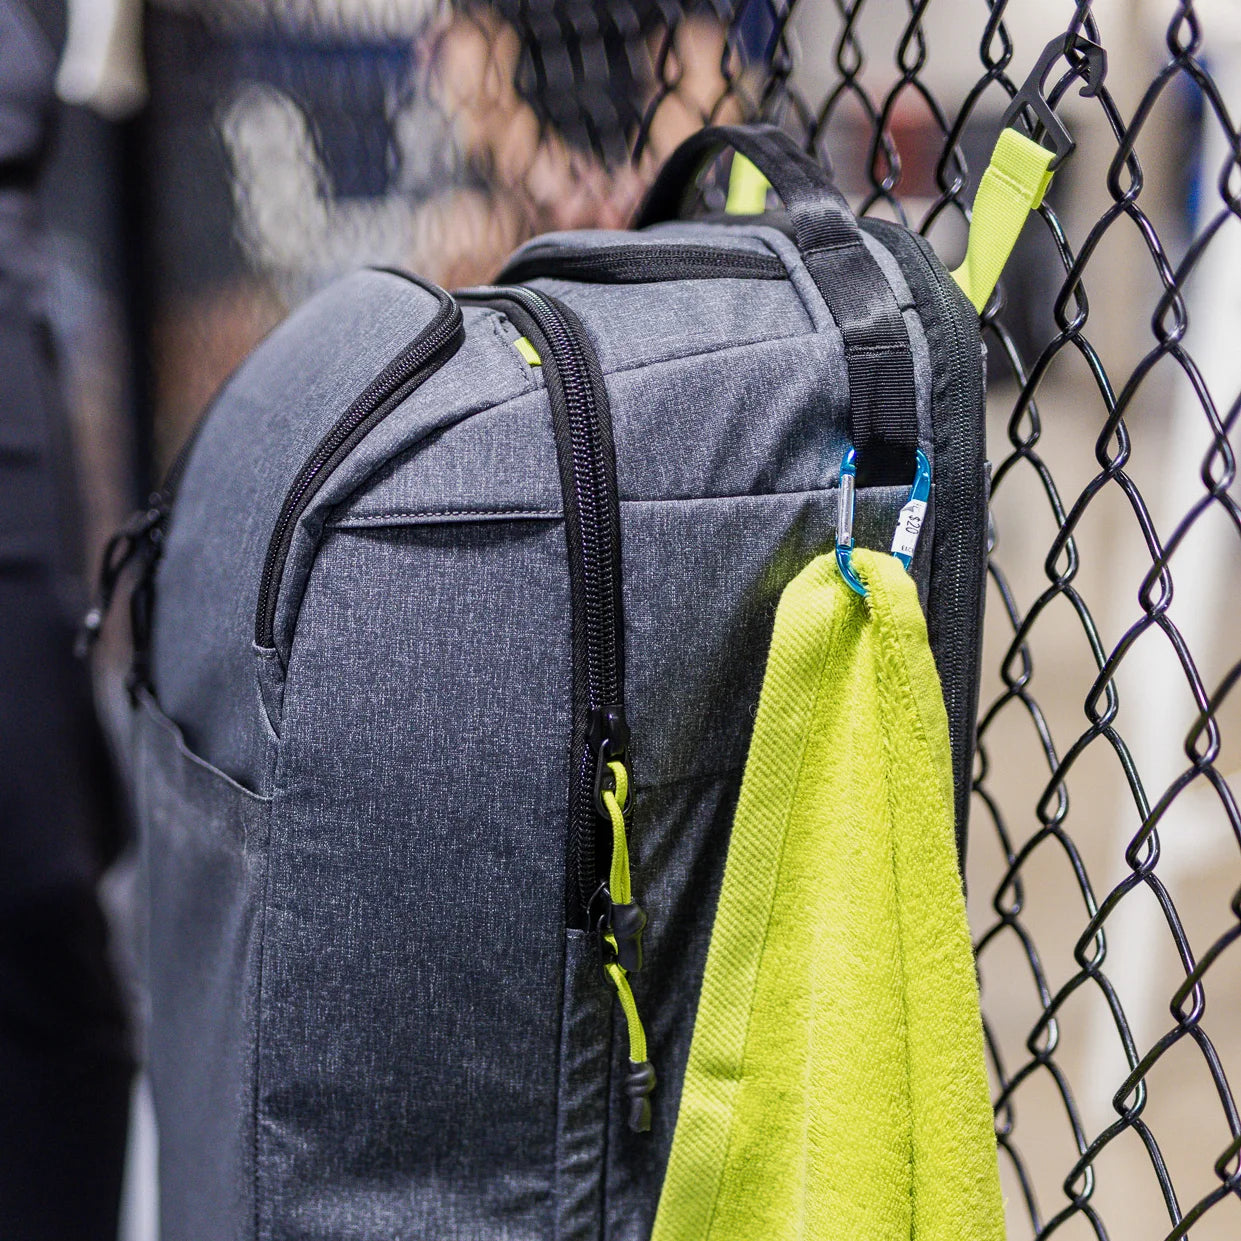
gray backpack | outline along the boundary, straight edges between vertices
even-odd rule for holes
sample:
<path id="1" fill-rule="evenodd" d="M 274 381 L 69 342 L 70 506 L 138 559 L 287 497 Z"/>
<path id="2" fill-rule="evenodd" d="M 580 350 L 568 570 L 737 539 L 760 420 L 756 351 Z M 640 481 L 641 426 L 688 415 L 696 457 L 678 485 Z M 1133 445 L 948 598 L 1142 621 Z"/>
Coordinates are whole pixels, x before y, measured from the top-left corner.
<path id="1" fill-rule="evenodd" d="M 951 722 L 961 843 L 977 694 L 986 528 L 982 360 L 977 317 L 924 240 L 894 224 L 856 220 L 822 171 L 774 128 L 706 129 L 677 151 L 651 191 L 637 231 L 550 234 L 522 247 L 495 285 L 451 296 L 407 274 L 365 270 L 313 296 L 259 347 L 224 387 L 166 485 L 109 549 L 106 587 L 135 560 L 134 759 L 148 918 L 149 1068 L 158 1113 L 163 1240 L 369 1238 L 444 1241 L 641 1241 L 649 1235 L 673 1131 L 703 965 L 777 598 L 799 568 L 834 541 L 847 568 L 850 538 L 905 555 L 924 601 Z M 786 206 L 771 216 L 679 223 L 699 173 L 727 145 L 749 157 Z M 612 837 L 600 797 L 618 760 L 632 775 L 628 819 L 633 901 L 614 902 L 606 884 Z M 633 1058 L 610 964 L 630 978 L 650 1050 Z"/>

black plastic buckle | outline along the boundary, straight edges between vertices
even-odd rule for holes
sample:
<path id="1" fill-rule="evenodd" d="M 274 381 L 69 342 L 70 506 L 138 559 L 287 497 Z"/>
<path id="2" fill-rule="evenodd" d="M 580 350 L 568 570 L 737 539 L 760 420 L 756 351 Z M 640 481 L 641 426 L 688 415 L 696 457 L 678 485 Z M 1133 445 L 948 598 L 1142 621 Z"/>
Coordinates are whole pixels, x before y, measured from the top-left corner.
<path id="1" fill-rule="evenodd" d="M 1056 61 L 1063 56 L 1085 79 L 1080 94 L 1084 97 L 1096 96 L 1104 81 L 1107 69 L 1107 55 L 1104 48 L 1080 34 L 1068 34 L 1056 38 L 1047 44 L 1026 81 L 1014 97 L 1002 120 L 1002 128 L 1014 127 L 1019 119 L 1026 123 L 1031 136 L 1037 140 L 1045 138 L 1055 154 L 1048 167 L 1049 171 L 1056 169 L 1075 149 L 1075 142 L 1046 97 L 1046 82 Z M 1033 113 L 1035 120 L 1030 124 L 1028 113 Z"/>

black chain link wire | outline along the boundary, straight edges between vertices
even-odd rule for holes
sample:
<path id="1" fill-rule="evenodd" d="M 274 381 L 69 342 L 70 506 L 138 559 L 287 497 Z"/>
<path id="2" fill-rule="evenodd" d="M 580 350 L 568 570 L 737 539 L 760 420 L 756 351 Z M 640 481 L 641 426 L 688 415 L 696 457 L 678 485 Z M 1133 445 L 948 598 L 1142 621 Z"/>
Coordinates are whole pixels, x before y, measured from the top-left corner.
<path id="1" fill-rule="evenodd" d="M 359 261 L 403 262 L 451 285 L 489 278 L 520 239 L 547 228 L 623 224 L 658 162 L 697 125 L 760 116 L 783 125 L 829 166 L 860 211 L 894 217 L 927 234 L 945 257 L 960 257 L 974 193 L 1003 112 L 1048 37 L 1081 34 L 1111 50 L 1113 74 L 1094 98 L 1079 97 L 1081 64 L 1066 56 L 1048 93 L 1081 143 L 1028 228 L 1002 287 L 982 315 L 990 360 L 994 515 L 969 879 L 1011 1237 L 1241 1237 L 1241 1118 L 1224 1068 L 1241 1050 L 1241 900 L 1241 813 L 1229 777 L 1241 767 L 1241 629 L 1236 625 L 1241 539 L 1236 462 L 1241 395 L 1215 379 L 1241 341 L 1209 339 L 1220 251 L 1241 224 L 1241 143 L 1223 85 L 1211 74 L 1212 25 L 1189 0 L 1093 6 L 1089 0 L 517 0 L 446 5 L 377 0 L 191 4 L 151 9 L 153 118 L 157 144 L 198 180 L 149 191 L 170 292 L 159 301 L 175 323 L 208 324 L 216 343 L 181 338 L 162 368 L 173 384 L 199 366 L 210 372 L 182 403 L 195 406 L 264 325 L 318 282 Z M 1139 35 L 1161 2 L 1162 48 Z M 1177 205 L 1196 192 L 1196 223 Z"/>

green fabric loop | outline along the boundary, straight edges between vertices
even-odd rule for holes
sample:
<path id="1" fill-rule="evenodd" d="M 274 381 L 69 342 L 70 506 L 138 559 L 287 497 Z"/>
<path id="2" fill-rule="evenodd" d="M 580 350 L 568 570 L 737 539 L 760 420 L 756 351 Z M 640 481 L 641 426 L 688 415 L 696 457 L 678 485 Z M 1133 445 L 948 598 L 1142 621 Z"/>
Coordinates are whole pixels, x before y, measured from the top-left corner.
<path id="1" fill-rule="evenodd" d="M 1053 175 L 1047 167 L 1055 154 L 1012 128 L 1006 128 L 1001 133 L 974 200 L 966 256 L 962 265 L 951 274 L 979 313 L 986 305 L 1003 271 L 1030 212 L 1040 205 Z"/>
<path id="2" fill-rule="evenodd" d="M 738 153 L 733 156 L 729 179 L 729 187 L 725 208 L 727 214 L 752 215 L 762 214 L 766 210 L 767 194 L 771 184 L 761 171 L 746 157 Z"/>

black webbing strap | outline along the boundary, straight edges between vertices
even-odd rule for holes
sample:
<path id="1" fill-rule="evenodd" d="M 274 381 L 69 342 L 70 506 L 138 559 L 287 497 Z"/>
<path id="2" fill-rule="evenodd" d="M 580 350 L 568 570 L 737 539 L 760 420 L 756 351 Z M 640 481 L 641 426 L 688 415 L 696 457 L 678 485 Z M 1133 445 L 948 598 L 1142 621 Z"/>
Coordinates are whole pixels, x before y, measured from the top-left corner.
<path id="1" fill-rule="evenodd" d="M 842 334 L 850 389 L 850 432 L 858 457 L 858 486 L 907 485 L 914 479 L 917 426 L 913 362 L 907 330 L 893 291 L 864 242 L 852 211 L 823 169 L 773 125 L 707 127 L 690 136 L 667 160 L 648 194 L 635 223 L 635 228 L 682 217 L 703 170 L 728 146 L 748 158 L 762 172 L 785 204 L 802 258 Z"/>

